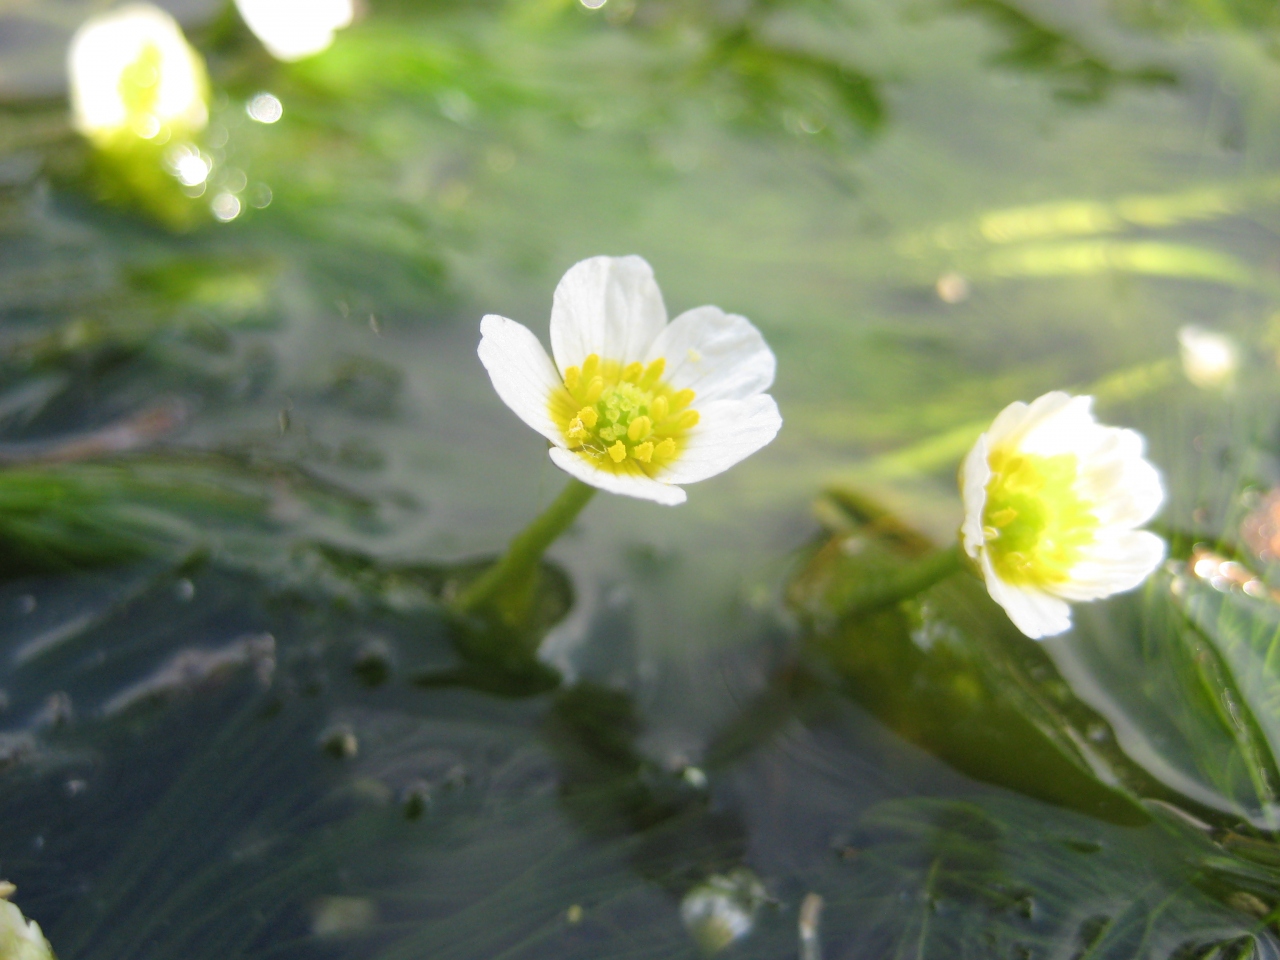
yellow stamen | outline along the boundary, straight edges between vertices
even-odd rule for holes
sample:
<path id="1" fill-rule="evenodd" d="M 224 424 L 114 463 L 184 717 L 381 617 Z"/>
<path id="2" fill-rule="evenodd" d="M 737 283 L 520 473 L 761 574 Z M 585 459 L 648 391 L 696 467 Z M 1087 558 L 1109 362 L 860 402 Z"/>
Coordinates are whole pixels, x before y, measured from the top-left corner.
<path id="1" fill-rule="evenodd" d="M 634 443 L 641 441 L 652 432 L 652 424 L 649 418 L 645 416 L 640 416 L 633 420 L 628 427 L 627 434 L 628 438 Z"/>
<path id="2" fill-rule="evenodd" d="M 987 519 L 992 526 L 997 527 L 1003 527 L 1007 525 L 1017 518 L 1018 514 L 1017 510 L 1012 508 L 1005 508 L 989 515 Z"/>
<path id="3" fill-rule="evenodd" d="M 651 476 L 680 457 L 686 431 L 700 422 L 699 413 L 691 407 L 696 395 L 692 389 L 675 390 L 663 378 L 667 365 L 663 357 L 646 364 L 622 363 L 593 354 L 583 360 L 580 367 L 564 368 L 565 389 L 554 392 L 549 401 L 549 411 L 562 433 L 563 443 L 597 469 L 608 471 L 639 470 Z"/>
<path id="4" fill-rule="evenodd" d="M 641 386 L 650 387 L 660 379 L 665 369 L 665 358 L 658 358 L 649 364 L 640 381 Z"/>

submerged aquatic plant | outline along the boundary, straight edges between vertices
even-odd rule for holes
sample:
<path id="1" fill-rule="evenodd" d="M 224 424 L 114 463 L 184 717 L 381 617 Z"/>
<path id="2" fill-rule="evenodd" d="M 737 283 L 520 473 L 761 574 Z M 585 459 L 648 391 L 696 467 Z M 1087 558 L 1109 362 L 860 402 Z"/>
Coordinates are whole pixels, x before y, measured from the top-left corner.
<path id="1" fill-rule="evenodd" d="M 25 918 L 19 909 L 7 899 L 16 890 L 12 884 L 0 881 L 0 957 L 4 960 L 53 960 L 53 953 L 38 924 Z"/>
<path id="2" fill-rule="evenodd" d="M 236 6 L 245 22 L 274 58 L 287 62 L 299 60 L 323 52 L 332 44 L 335 32 L 350 25 L 355 13 L 353 0 L 236 0 Z"/>
<path id="3" fill-rule="evenodd" d="M 781 428 L 781 415 L 768 390 L 774 379 L 776 359 L 759 331 L 745 318 L 708 305 L 689 310 L 670 322 L 650 265 L 637 255 L 617 258 L 600 256 L 577 263 L 564 275 L 555 292 L 549 329 L 554 362 L 528 327 L 494 314 L 483 318 L 479 355 L 501 399 L 528 425 L 549 440 L 551 460 L 574 479 L 557 501 L 513 542 L 507 555 L 462 596 L 460 608 L 471 611 L 493 599 L 502 589 L 528 575 L 548 545 L 565 530 L 597 489 L 674 506 L 687 500 L 681 485 L 716 476 L 768 444 Z"/>
<path id="4" fill-rule="evenodd" d="M 1034 639 L 1063 632 L 1071 626 L 1069 601 L 1091 601 L 1135 588 L 1151 574 L 1165 556 L 1165 542 L 1153 533 L 1136 529 L 1154 516 L 1165 497 L 1158 473 L 1144 457 L 1144 439 L 1135 431 L 1098 424 L 1091 413 L 1092 398 L 1052 391 L 1029 404 L 1017 402 L 1006 407 L 968 453 L 960 477 L 966 512 L 960 535 L 965 552 L 978 563 L 988 591 L 1024 634 Z"/>
<path id="5" fill-rule="evenodd" d="M 101 149 L 138 139 L 159 144 L 193 136 L 207 124 L 208 79 L 202 58 L 187 42 L 179 24 L 168 13 L 148 4 L 131 4 L 85 22 L 73 37 L 67 56 L 74 126 Z"/>

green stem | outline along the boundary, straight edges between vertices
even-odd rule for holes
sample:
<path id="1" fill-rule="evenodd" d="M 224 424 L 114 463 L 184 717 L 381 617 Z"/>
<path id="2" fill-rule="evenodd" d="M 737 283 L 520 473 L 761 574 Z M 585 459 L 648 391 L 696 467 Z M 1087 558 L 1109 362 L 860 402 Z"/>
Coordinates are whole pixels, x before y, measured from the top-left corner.
<path id="1" fill-rule="evenodd" d="M 524 530 L 512 540 L 505 555 L 464 590 L 452 605 L 456 611 L 465 614 L 473 613 L 491 604 L 508 590 L 528 584 L 545 550 L 565 532 L 596 492 L 596 488 L 572 478 L 555 501 Z"/>
<path id="2" fill-rule="evenodd" d="M 965 560 L 958 543 L 948 548 L 937 551 L 895 570 L 883 578 L 873 578 L 856 585 L 833 605 L 835 612 L 843 616 L 864 615 L 909 598 L 915 597 L 930 587 L 962 569 Z"/>

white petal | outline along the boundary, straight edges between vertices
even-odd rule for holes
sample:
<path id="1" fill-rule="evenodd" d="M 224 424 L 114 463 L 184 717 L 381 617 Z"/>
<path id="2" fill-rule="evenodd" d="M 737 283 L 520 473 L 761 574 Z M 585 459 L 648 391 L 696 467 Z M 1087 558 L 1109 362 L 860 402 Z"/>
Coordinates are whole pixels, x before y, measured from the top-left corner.
<path id="1" fill-rule="evenodd" d="M 637 468 L 632 472 L 617 473 L 594 466 L 578 454 L 559 447 L 552 447 L 549 452 L 551 458 L 556 465 L 577 479 L 608 492 L 652 501 L 671 506 L 682 504 L 688 499 L 685 491 L 678 486 L 652 479 Z"/>
<path id="2" fill-rule="evenodd" d="M 1029 454 L 1048 457 L 1064 454 L 1074 454 L 1083 461 L 1105 440 L 1104 428 L 1097 423 L 1091 412 L 1092 397 L 1086 396 L 1071 397 L 1064 393 L 1054 392 L 1037 399 L 1029 406 L 1027 418 L 1022 425 L 1017 443 L 1019 449 Z"/>
<path id="3" fill-rule="evenodd" d="M 644 358 L 646 363 L 661 357 L 666 361 L 664 379 L 677 389 L 689 388 L 694 390 L 700 403 L 723 399 L 742 399 L 766 391 L 773 383 L 776 367 L 776 358 L 760 333 L 745 317 L 729 314 L 714 306 L 703 306 L 683 313 L 661 332 L 653 342 Z"/>
<path id="4" fill-rule="evenodd" d="M 1143 457 L 1144 441 L 1139 433 L 1119 428 L 1102 428 L 1103 440 L 1088 459 L 1081 463 L 1081 475 L 1075 486 L 1081 497 L 1095 504 L 1093 512 L 1105 526 L 1135 527 L 1147 522 L 1157 513 L 1164 499 L 1163 488 L 1158 471 Z"/>
<path id="5" fill-rule="evenodd" d="M 598 256 L 575 264 L 562 278 L 555 291 L 550 323 L 550 335 L 553 354 L 561 372 L 572 366 L 580 366 L 588 355 L 597 354 L 603 359 L 619 361 L 624 364 L 643 358 L 649 346 L 666 325 L 667 317 L 661 294 L 648 263 L 639 256 L 614 257 Z"/>
<path id="6" fill-rule="evenodd" d="M 991 478 L 987 435 L 983 434 L 971 449 L 962 466 L 960 482 L 964 506 L 964 517 L 961 533 L 964 548 L 970 557 L 977 557 L 979 548 L 985 541 L 983 518 L 986 502 L 986 488 Z"/>
<path id="7" fill-rule="evenodd" d="M 721 473 L 771 442 L 781 427 L 782 420 L 776 404 L 771 396 L 758 394 L 745 400 L 719 400 L 698 408 L 701 420 L 689 433 L 679 457 L 661 472 L 662 479 L 674 483 L 693 483 Z"/>
<path id="8" fill-rule="evenodd" d="M 1164 559 L 1166 547 L 1164 540 L 1155 534 L 1144 531 L 1103 531 L 1087 551 L 1086 558 L 1071 568 L 1069 582 L 1052 587 L 1052 593 L 1069 600 L 1080 601 L 1093 600 L 1133 589 L 1142 583 Z"/>
<path id="9" fill-rule="evenodd" d="M 989 449 L 1004 444 L 1009 437 L 1016 431 L 1020 429 L 1027 416 L 1028 405 L 1021 401 L 1016 401 L 1010 404 L 999 413 L 986 433 Z"/>
<path id="10" fill-rule="evenodd" d="M 1070 607 L 1065 601 L 1033 587 L 1022 587 L 1009 584 L 1000 579 L 993 569 L 988 554 L 984 551 L 981 558 L 981 567 L 989 594 L 1006 612 L 1010 619 L 1018 629 L 1031 639 L 1038 639 L 1059 634 L 1069 629 L 1071 625 Z"/>
<path id="11" fill-rule="evenodd" d="M 530 330 L 517 322 L 495 315 L 486 315 L 481 324 L 482 339 L 477 351 L 500 398 L 529 426 L 555 444 L 563 446 L 566 442 L 550 416 L 549 403 L 553 391 L 563 388 L 563 382 L 542 345 Z"/>

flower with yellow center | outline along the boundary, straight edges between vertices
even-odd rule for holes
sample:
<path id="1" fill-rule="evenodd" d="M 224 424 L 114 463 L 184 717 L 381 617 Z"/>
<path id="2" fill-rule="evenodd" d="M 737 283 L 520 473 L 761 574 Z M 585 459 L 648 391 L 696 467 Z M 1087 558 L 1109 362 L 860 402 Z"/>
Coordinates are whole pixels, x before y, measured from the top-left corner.
<path id="1" fill-rule="evenodd" d="M 479 355 L 501 399 L 528 425 L 551 441 L 551 460 L 574 477 L 599 489 L 672 505 L 686 501 L 680 485 L 717 475 L 769 443 L 782 425 L 775 401 L 765 392 L 773 381 L 777 361 L 758 330 L 746 319 L 707 305 L 687 311 L 670 323 L 650 266 L 641 257 L 599 257 L 579 262 L 565 274 L 554 294 L 550 331 L 554 363 L 530 329 L 498 315 L 484 317 Z"/>
<path id="2" fill-rule="evenodd" d="M 968 454 L 960 473 L 965 515 L 960 537 L 965 551 L 978 562 L 988 590 L 1022 632 L 1033 639 L 1059 634 L 1071 627 L 1070 601 L 1090 601 L 1134 588 L 1144 581 L 1164 558 L 1165 542 L 1153 533 L 1135 529 L 1153 518 L 1164 498 L 1156 469 L 1144 458 L 1144 439 L 1134 431 L 1097 424 L 1090 410 L 1092 399 L 1053 391 L 1028 404 L 1017 402 L 1006 408 Z"/>
<path id="3" fill-rule="evenodd" d="M 130 4 L 85 22 L 74 35 L 67 55 L 73 116 L 76 129 L 100 146 L 108 146 L 124 137 L 159 142 L 191 136 L 203 129 L 208 121 L 207 105 L 208 80 L 202 58 L 187 42 L 178 23 L 168 13 L 148 4 Z"/>
<path id="4" fill-rule="evenodd" d="M 14 890 L 12 884 L 0 883 L 0 960 L 54 960 L 52 949 L 36 923 L 25 918 L 17 907 L 6 899 Z"/>
<path id="5" fill-rule="evenodd" d="M 351 25 L 355 13 L 353 0 L 235 0 L 237 8 L 245 22 L 274 58 L 284 61 L 295 61 L 324 52 L 332 43 L 336 31 Z"/>

